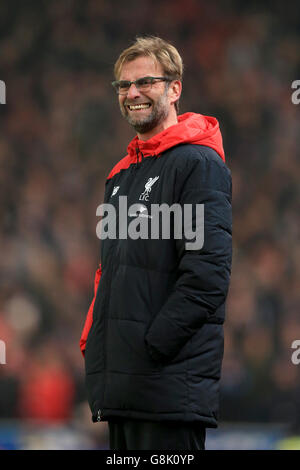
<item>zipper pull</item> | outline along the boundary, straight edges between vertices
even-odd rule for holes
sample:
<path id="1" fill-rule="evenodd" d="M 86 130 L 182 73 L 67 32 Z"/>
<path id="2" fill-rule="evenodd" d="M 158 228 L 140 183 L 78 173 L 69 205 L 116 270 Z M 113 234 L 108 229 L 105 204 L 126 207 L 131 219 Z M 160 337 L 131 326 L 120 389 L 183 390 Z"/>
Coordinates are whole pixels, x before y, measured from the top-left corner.
<path id="1" fill-rule="evenodd" d="M 97 422 L 100 422 L 102 420 L 101 415 L 101 410 L 100 408 L 97 412 Z"/>

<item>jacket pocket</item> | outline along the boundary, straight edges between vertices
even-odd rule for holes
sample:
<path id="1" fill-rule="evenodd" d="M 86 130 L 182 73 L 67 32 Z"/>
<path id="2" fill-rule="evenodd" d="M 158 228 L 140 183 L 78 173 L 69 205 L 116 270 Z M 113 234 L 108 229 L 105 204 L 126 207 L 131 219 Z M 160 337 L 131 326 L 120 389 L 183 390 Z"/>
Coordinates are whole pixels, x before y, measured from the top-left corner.
<path id="1" fill-rule="evenodd" d="M 109 319 L 108 326 L 107 353 L 108 366 L 109 370 L 122 372 L 126 373 L 141 374 L 155 373 L 161 370 L 162 365 L 153 360 L 150 355 L 145 341 L 146 323 L 131 320 L 117 319 Z"/>

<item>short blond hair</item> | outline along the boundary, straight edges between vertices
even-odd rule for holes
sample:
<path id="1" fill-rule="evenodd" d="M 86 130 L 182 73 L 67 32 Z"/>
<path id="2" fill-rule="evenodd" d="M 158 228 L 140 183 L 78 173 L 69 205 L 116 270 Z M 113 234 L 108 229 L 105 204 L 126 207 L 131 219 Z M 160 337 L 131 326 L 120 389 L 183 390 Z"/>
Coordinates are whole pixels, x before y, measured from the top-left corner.
<path id="1" fill-rule="evenodd" d="M 137 37 L 133 44 L 121 53 L 114 66 L 114 73 L 117 80 L 120 78 L 122 68 L 124 63 L 132 61 L 139 57 L 143 56 L 152 58 L 156 62 L 160 64 L 163 70 L 164 76 L 173 80 L 178 80 L 182 81 L 183 75 L 183 62 L 181 57 L 176 48 L 170 43 L 158 37 L 152 36 L 148 36 L 144 37 Z M 179 100 L 175 104 L 176 111 L 179 112 Z"/>

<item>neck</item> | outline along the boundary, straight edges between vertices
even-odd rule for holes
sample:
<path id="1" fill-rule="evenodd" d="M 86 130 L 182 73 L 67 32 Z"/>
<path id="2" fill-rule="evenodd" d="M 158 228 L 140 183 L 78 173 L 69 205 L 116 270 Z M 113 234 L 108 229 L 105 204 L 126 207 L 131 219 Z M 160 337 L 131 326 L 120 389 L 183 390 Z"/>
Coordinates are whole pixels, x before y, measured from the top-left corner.
<path id="1" fill-rule="evenodd" d="M 177 114 L 175 109 L 174 109 L 165 120 L 149 132 L 143 134 L 137 133 L 138 138 L 143 141 L 147 141 L 153 137 L 157 134 L 170 127 L 178 123 Z"/>

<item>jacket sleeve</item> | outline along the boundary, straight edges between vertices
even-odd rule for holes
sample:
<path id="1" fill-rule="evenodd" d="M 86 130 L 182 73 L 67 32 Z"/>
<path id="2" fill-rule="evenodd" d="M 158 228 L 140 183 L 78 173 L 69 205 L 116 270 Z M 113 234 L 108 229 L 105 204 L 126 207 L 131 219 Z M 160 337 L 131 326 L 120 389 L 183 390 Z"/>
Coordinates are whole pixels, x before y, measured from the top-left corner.
<path id="1" fill-rule="evenodd" d="M 159 312 L 154 318 L 145 335 L 145 339 L 150 356 L 155 360 L 169 360 L 175 357 L 180 350 L 196 331 L 206 322 L 212 320 L 216 311 L 225 301 L 229 286 L 231 266 L 232 250 L 231 240 L 232 228 L 231 199 L 231 175 L 229 170 L 218 155 L 211 158 L 210 153 L 203 152 L 193 165 L 185 179 L 178 199 L 183 211 L 185 204 L 192 204 L 195 209 L 195 204 L 204 204 L 204 237 L 202 247 L 195 250 L 187 249 L 186 244 L 189 240 L 184 236 L 176 242 L 178 257 L 178 272 L 177 281 L 171 294 Z M 195 228 L 196 218 L 194 209 L 191 227 Z"/>
<path id="2" fill-rule="evenodd" d="M 85 354 L 85 350 L 87 338 L 93 321 L 93 310 L 96 297 L 97 290 L 100 280 L 102 271 L 101 270 L 101 265 L 99 265 L 99 267 L 96 272 L 94 280 L 94 296 L 89 308 L 86 318 L 85 323 L 80 340 L 80 347 L 83 357 Z"/>

